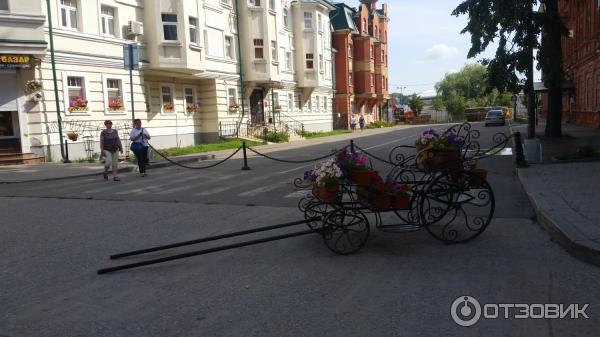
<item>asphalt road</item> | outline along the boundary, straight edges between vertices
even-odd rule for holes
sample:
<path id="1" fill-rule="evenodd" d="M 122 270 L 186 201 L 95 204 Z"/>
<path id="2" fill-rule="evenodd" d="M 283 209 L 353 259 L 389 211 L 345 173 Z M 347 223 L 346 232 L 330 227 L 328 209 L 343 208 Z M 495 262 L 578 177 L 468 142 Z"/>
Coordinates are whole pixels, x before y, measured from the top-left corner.
<path id="1" fill-rule="evenodd" d="M 495 156 L 479 163 L 490 170 L 489 180 L 496 194 L 497 208 L 494 221 L 480 237 L 464 245 L 445 245 L 422 231 L 399 235 L 373 231 L 367 245 L 357 254 L 339 257 L 328 250 L 316 234 L 98 276 L 96 269 L 140 260 L 140 256 L 111 262 L 109 254 L 298 219 L 301 215 L 295 206 L 300 196 L 289 184 L 307 168 L 252 158 L 251 171 L 240 171 L 241 161 L 232 161 L 214 170 L 191 171 L 173 168 L 151 170 L 147 179 L 125 174 L 121 183 L 88 178 L 30 184 L 3 185 L 0 196 L 0 337 L 106 336 L 411 336 L 600 336 L 599 269 L 575 259 L 556 245 L 533 219 L 533 212 L 514 174 L 511 156 Z M 483 318 L 472 327 L 461 327 L 452 320 L 450 307 L 455 299 L 468 294 L 482 303 L 539 303 L 588 304 L 587 319 L 525 319 Z M 359 139 L 356 144 L 380 156 L 394 143 L 410 143 L 416 129 Z M 342 143 L 271 153 L 282 158 L 310 158 L 346 144 Z M 178 248 L 172 253 L 183 253 L 215 245 Z M 483 129 L 482 140 L 503 128 Z M 152 258 L 168 256 L 166 252 L 147 254 Z"/>

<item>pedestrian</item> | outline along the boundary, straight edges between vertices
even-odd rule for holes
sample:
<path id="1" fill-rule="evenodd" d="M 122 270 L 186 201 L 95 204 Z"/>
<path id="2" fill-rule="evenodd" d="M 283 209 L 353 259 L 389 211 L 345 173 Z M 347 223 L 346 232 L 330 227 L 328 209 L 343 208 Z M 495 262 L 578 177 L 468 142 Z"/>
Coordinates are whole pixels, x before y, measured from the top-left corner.
<path id="1" fill-rule="evenodd" d="M 357 122 L 355 117 L 354 114 L 351 118 L 351 124 L 350 122 L 351 128 L 351 130 L 354 131 L 356 127 Z"/>
<path id="2" fill-rule="evenodd" d="M 106 120 L 104 123 L 106 129 L 101 132 L 100 137 L 100 148 L 101 152 L 100 157 L 104 164 L 104 169 L 103 176 L 105 180 L 108 180 L 108 170 L 112 165 L 113 181 L 120 181 L 118 174 L 118 163 L 119 153 L 123 154 L 123 149 L 117 130 L 113 129 L 111 120 Z"/>
<path id="3" fill-rule="evenodd" d="M 135 155 L 138 163 L 139 171 L 141 177 L 146 177 L 146 166 L 148 162 L 148 148 L 149 146 L 148 141 L 151 137 L 146 129 L 142 128 L 142 123 L 140 119 L 134 119 L 134 127 L 130 133 L 131 146 L 131 150 Z"/>
<path id="4" fill-rule="evenodd" d="M 365 120 L 363 115 L 361 113 L 361 115 L 359 119 L 359 123 L 360 129 L 362 132 L 365 126 Z"/>

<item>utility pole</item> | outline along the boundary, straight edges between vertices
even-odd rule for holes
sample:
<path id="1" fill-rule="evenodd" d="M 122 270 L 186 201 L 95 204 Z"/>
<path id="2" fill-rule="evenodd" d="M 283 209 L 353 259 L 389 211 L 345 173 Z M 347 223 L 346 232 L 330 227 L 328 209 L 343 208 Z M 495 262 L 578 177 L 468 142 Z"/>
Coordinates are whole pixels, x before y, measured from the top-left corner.
<path id="1" fill-rule="evenodd" d="M 53 78 L 55 100 L 58 126 L 61 155 L 63 162 L 67 160 L 65 154 L 63 138 L 62 121 L 59 99 L 58 92 L 55 58 L 53 39 L 53 30 L 51 8 L 50 4 L 50 0 L 46 0 L 49 31 L 49 38 L 51 58 L 51 62 Z"/>

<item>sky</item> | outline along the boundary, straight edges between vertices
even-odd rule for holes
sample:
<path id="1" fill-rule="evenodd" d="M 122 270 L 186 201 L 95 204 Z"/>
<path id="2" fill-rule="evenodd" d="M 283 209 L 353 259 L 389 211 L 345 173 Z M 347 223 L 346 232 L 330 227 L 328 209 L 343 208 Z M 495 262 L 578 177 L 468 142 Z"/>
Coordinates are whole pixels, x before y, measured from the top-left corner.
<path id="1" fill-rule="evenodd" d="M 433 91 L 435 83 L 441 81 L 446 73 L 459 71 L 466 63 L 475 63 L 482 58 L 492 58 L 495 53 L 495 46 L 488 48 L 485 53 L 473 59 L 467 59 L 467 54 L 470 47 L 470 34 L 460 34 L 461 30 L 466 26 L 468 17 L 464 16 L 456 17 L 451 15 L 452 10 L 462 1 L 459 0 L 387 0 L 389 21 L 388 25 L 389 71 L 389 92 L 401 92 L 405 94 L 421 94 L 427 91 Z M 357 7 L 359 0 L 344 0 L 350 7 Z M 378 1 L 377 7 L 381 8 L 382 1 Z"/>

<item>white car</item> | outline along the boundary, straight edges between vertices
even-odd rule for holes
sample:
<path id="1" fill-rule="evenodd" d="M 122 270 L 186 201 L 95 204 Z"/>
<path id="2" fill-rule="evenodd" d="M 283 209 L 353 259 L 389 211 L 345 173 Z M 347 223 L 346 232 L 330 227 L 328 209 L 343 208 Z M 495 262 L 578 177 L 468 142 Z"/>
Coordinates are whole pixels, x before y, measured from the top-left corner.
<path id="1" fill-rule="evenodd" d="M 485 126 L 496 124 L 505 125 L 506 123 L 506 119 L 503 111 L 501 110 L 491 110 L 486 113 L 485 120 Z"/>

